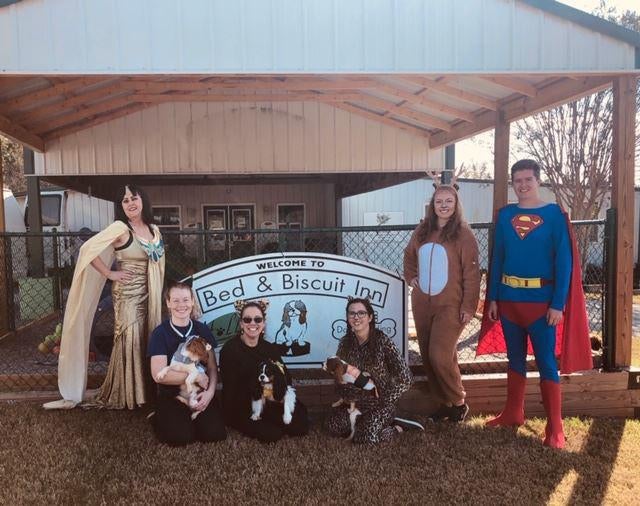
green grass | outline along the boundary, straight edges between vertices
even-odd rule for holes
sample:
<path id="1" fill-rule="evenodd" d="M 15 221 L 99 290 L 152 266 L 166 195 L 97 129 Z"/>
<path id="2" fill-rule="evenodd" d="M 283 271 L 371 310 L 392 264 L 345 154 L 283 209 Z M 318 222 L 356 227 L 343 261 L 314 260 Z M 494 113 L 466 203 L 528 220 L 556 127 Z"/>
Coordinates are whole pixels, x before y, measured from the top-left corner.
<path id="1" fill-rule="evenodd" d="M 640 420 L 566 419 L 567 450 L 554 451 L 540 445 L 543 420 L 530 421 L 516 433 L 509 430 L 484 428 L 483 419 L 475 418 L 462 425 L 431 426 L 426 433 L 406 432 L 390 443 L 376 448 L 359 447 L 328 436 L 318 427 L 318 419 L 310 436 L 265 446 L 231 431 L 226 441 L 214 444 L 195 444 L 185 448 L 172 448 L 156 443 L 142 412 L 93 411 L 45 412 L 37 405 L 25 403 L 0 404 L 0 504 L 346 504 L 510 504 L 636 504 L 640 491 L 638 456 L 640 452 Z"/>

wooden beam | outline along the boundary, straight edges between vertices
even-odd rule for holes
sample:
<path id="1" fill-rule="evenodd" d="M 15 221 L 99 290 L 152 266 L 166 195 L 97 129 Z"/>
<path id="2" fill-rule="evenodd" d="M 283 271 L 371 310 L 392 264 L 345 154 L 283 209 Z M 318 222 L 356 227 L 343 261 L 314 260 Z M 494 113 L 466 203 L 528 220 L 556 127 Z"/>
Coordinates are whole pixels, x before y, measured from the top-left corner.
<path id="1" fill-rule="evenodd" d="M 362 108 L 348 103 L 335 103 L 334 107 L 339 108 L 389 126 L 407 131 L 429 139 L 430 132 L 415 126 L 407 124 Z"/>
<path id="2" fill-rule="evenodd" d="M 615 259 L 615 291 L 616 295 L 614 314 L 608 316 L 614 318 L 614 365 L 619 368 L 629 367 L 631 363 L 633 271 L 634 225 L 634 174 L 635 152 L 635 100 L 637 88 L 637 78 L 629 76 L 624 76 L 613 79 L 613 140 L 612 173 L 612 197 L 611 206 L 616 209 L 617 239 L 616 250 L 613 254 Z"/>
<path id="3" fill-rule="evenodd" d="M 418 94 L 418 95 L 396 88 L 385 83 L 378 82 L 374 89 L 389 95 L 398 97 L 410 103 L 424 106 L 430 109 L 435 110 L 465 121 L 472 122 L 474 118 L 473 114 L 454 107 L 449 106 L 438 102 L 434 100 Z"/>
<path id="4" fill-rule="evenodd" d="M 153 106 L 153 104 L 146 103 L 142 104 L 136 103 L 131 104 L 106 114 L 102 114 L 92 118 L 87 121 L 82 120 L 74 124 L 47 132 L 44 136 L 45 143 L 52 140 L 84 130 L 98 125 L 139 111 Z"/>
<path id="5" fill-rule="evenodd" d="M 612 76 L 585 77 L 577 81 L 566 79 L 558 83 L 554 83 L 545 88 L 538 91 L 538 95 L 534 98 L 526 97 L 520 97 L 500 102 L 500 108 L 504 113 L 506 121 L 512 122 L 529 115 L 596 92 L 609 87 L 611 82 Z M 451 132 L 434 134 L 431 138 L 430 143 L 432 148 L 456 142 L 493 128 L 495 121 L 495 111 L 486 111 L 476 116 L 473 124 L 461 123 L 454 126 Z"/>
<path id="6" fill-rule="evenodd" d="M 493 217 L 497 211 L 508 203 L 509 159 L 510 124 L 505 118 L 503 111 L 498 110 L 495 114 L 494 162 L 493 210 Z"/>
<path id="7" fill-rule="evenodd" d="M 30 81 L 34 79 L 34 76 L 0 76 L 0 94 L 5 93 L 19 87 L 21 87 Z"/>
<path id="8" fill-rule="evenodd" d="M 266 102 L 299 101 L 341 102 L 358 100 L 361 95 L 354 93 L 336 93 L 324 94 L 309 92 L 296 92 L 292 93 L 256 94 L 141 94 L 137 94 L 131 95 L 131 100 L 138 102 L 167 103 L 165 102 Z"/>
<path id="9" fill-rule="evenodd" d="M 535 97 L 537 94 L 537 88 L 534 86 L 522 80 L 516 78 L 504 76 L 496 76 L 492 77 L 482 77 L 481 79 L 491 82 L 509 90 L 517 92 L 530 97 Z"/>
<path id="10" fill-rule="evenodd" d="M 255 81 L 256 80 L 240 81 L 218 80 L 194 82 L 182 82 L 178 81 L 166 82 L 156 82 L 134 81 L 123 83 L 123 88 L 138 91 L 142 91 L 148 94 L 155 93 L 164 93 L 168 91 L 201 91 L 227 89 L 234 90 L 283 90 L 300 91 L 323 90 L 357 90 L 373 86 L 369 80 L 336 80 L 330 81 L 319 79 L 291 79 L 287 78 L 283 80 Z"/>
<path id="11" fill-rule="evenodd" d="M 125 97 L 118 97 L 110 100 L 106 100 L 94 105 L 88 107 L 78 108 L 70 114 L 65 114 L 60 116 L 55 119 L 39 125 L 33 129 L 38 134 L 43 134 L 65 126 L 70 125 L 82 120 L 91 118 L 98 115 L 127 106 L 136 101 L 130 96 Z"/>
<path id="12" fill-rule="evenodd" d="M 4 233 L 6 230 L 5 225 L 4 194 L 4 189 L 3 158 L 3 141 L 0 137 L 0 188 L 3 192 L 3 205 L 0 205 L 0 233 Z M 5 242 L 3 238 L 0 238 L 0 258 L 4 260 L 4 246 Z M 4 274 L 3 262 L 0 262 L 0 282 Z M 2 307 L 3 302 L 0 301 L 0 323 L 2 320 Z M 0 332 L 7 329 L 0 324 Z M 4 283 L 0 283 L 0 286 L 6 286 Z M 2 297 L 4 300 L 6 297 Z"/>
<path id="13" fill-rule="evenodd" d="M 451 131 L 451 126 L 447 122 L 441 119 L 422 112 L 413 110 L 403 106 L 394 104 L 379 98 L 364 94 L 361 94 L 358 100 L 366 105 L 370 105 L 385 110 L 384 116 L 387 116 L 391 114 L 408 118 L 428 126 L 436 128 L 445 131 Z"/>
<path id="14" fill-rule="evenodd" d="M 33 106 L 38 102 L 48 99 L 52 97 L 66 93 L 72 90 L 92 85 L 105 78 L 101 77 L 83 77 L 68 81 L 31 93 L 27 93 L 16 98 L 7 101 L 2 104 L 8 108 L 21 108 L 27 105 Z"/>
<path id="15" fill-rule="evenodd" d="M 0 132 L 15 141 L 39 152 L 43 152 L 45 147 L 43 139 L 32 132 L 27 130 L 23 127 L 4 116 L 0 115 Z"/>
<path id="16" fill-rule="evenodd" d="M 58 114 L 66 110 L 79 106 L 88 106 L 88 103 L 105 98 L 121 90 L 120 86 L 117 81 L 109 85 L 77 94 L 64 96 L 60 101 L 45 106 L 41 106 L 22 113 L 12 115 L 13 119 L 18 122 L 27 124 L 45 121 L 47 117 Z"/>
<path id="17" fill-rule="evenodd" d="M 426 89 L 419 94 L 423 94 L 427 91 L 432 91 L 451 96 L 463 101 L 494 111 L 498 109 L 498 105 L 497 101 L 488 98 L 480 95 L 456 88 L 450 85 L 439 81 L 417 76 L 403 76 L 402 78 L 424 87 Z"/>

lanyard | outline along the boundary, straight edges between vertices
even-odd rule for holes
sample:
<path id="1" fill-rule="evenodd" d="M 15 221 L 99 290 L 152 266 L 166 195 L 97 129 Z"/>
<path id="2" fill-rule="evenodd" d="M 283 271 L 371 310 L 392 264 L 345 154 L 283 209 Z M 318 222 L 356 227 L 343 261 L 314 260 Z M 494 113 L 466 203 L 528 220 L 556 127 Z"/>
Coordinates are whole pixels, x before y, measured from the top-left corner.
<path id="1" fill-rule="evenodd" d="M 189 326 L 187 330 L 184 334 L 179 331 L 173 324 L 171 320 L 172 319 L 169 319 L 170 325 L 171 327 L 178 336 L 182 338 L 183 341 L 186 341 L 188 336 L 189 336 L 193 328 L 193 322 L 191 319 Z"/>

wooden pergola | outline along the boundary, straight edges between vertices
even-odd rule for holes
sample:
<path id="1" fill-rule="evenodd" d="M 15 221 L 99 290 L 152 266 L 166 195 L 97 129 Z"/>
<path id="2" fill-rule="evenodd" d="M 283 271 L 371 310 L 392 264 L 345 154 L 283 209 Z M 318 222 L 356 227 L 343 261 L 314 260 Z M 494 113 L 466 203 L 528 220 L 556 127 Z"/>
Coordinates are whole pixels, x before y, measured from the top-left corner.
<path id="1" fill-rule="evenodd" d="M 616 367 L 628 368 L 631 360 L 631 338 L 634 204 L 635 95 L 640 68 L 640 35 L 550 0 L 493 0 L 483 3 L 485 11 L 463 13 L 457 1 L 436 5 L 427 0 L 412 3 L 423 21 L 414 27 L 409 4 L 397 3 L 398 13 L 371 6 L 347 31 L 340 20 L 357 7 L 338 4 L 329 16 L 320 16 L 307 1 L 301 2 L 302 35 L 272 12 L 271 23 L 257 29 L 260 37 L 247 31 L 262 14 L 234 5 L 234 20 L 245 39 L 237 39 L 224 25 L 226 12 L 207 13 L 210 26 L 203 24 L 201 46 L 202 58 L 188 68 L 186 52 L 171 62 L 155 63 L 154 41 L 164 44 L 152 28 L 140 27 L 150 42 L 143 50 L 131 45 L 125 66 L 122 47 L 133 27 L 128 25 L 116 34 L 118 49 L 95 64 L 88 53 L 67 65 L 64 53 L 52 52 L 55 63 L 30 63 L 33 54 L 17 44 L 9 57 L 0 59 L 0 132 L 40 154 L 33 175 L 61 180 L 71 185 L 99 176 L 109 177 L 97 164 L 83 173 L 71 159 L 68 172 L 47 173 L 49 154 L 63 158 L 61 145 L 77 145 L 78 134 L 97 137 L 98 127 L 167 104 L 235 104 L 318 103 L 412 135 L 429 150 L 439 150 L 484 131 L 495 129 L 495 180 L 493 200 L 495 210 L 507 202 L 509 127 L 513 121 L 613 86 L 614 116 L 614 151 L 611 207 L 617 209 L 617 236 L 614 316 Z M 28 0 L 0 9 L 0 29 L 17 16 L 29 19 L 40 14 Z M 92 48 L 91 33 L 68 25 L 74 36 Z M 487 20 L 504 19 L 511 31 L 501 35 Z M 477 23 L 478 33 L 457 28 L 457 23 Z M 171 28 L 169 35 L 179 41 L 187 29 Z M 233 62 L 223 61 L 221 48 L 233 52 Z M 560 40 L 568 49 L 563 52 L 545 39 Z M 163 13 L 154 11 L 150 16 L 171 23 Z M 538 19 L 521 32 L 518 23 Z M 332 27 L 332 34 L 325 37 L 320 28 Z M 414 168 L 416 179 L 428 167 Z M 55 33 L 70 48 L 58 26 Z M 440 17 L 454 20 L 443 28 Z M 238 174 L 212 174 L 230 179 Z M 365 183 L 350 190 L 368 189 Z M 449 63 L 438 52 L 452 56 Z M 62 16 L 55 16 L 61 26 L 65 24 Z M 466 54 L 477 55 L 480 65 Z M 482 43 L 481 55 L 475 47 Z"/>
<path id="2" fill-rule="evenodd" d="M 322 102 L 378 122 L 428 138 L 431 148 L 437 148 L 476 134 L 494 126 L 496 113 L 500 111 L 509 122 L 561 103 L 598 91 L 611 85 L 611 77 L 579 75 L 561 76 L 480 74 L 476 75 L 316 75 L 225 75 L 221 76 L 193 75 L 171 76 L 0 76 L 0 126 L 4 134 L 38 151 L 45 151 L 46 143 L 91 127 L 163 103 L 174 102 Z"/>

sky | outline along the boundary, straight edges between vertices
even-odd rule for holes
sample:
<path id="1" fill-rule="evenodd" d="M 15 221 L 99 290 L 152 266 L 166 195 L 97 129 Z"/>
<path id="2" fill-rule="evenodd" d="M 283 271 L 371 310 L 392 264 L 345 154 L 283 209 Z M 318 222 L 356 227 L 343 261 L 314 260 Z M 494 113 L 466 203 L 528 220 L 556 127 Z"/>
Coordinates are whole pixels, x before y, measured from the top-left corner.
<path id="1" fill-rule="evenodd" d="M 561 0 L 561 3 L 563 3 L 587 12 L 592 12 L 600 4 L 599 0 Z M 618 12 L 623 12 L 627 10 L 640 10 L 640 2 L 637 0 L 607 0 L 607 4 L 616 8 Z"/>
<path id="2" fill-rule="evenodd" d="M 493 131 L 477 136 L 471 139 L 456 144 L 456 165 L 463 163 L 467 165 L 474 163 L 482 164 L 486 162 L 491 168 L 493 157 L 492 151 L 493 147 Z M 619 14 L 627 10 L 640 11 L 640 0 L 607 0 L 607 5 L 615 7 Z M 601 0 L 561 0 L 561 2 L 587 12 L 591 12 L 599 6 Z"/>

